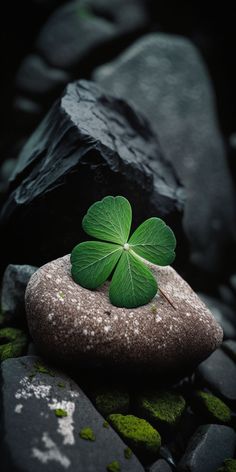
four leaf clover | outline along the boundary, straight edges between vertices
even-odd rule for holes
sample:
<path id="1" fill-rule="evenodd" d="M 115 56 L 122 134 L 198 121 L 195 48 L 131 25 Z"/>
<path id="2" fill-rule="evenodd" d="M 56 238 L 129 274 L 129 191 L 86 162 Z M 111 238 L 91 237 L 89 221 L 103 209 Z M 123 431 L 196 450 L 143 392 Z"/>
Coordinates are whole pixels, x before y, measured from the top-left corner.
<path id="1" fill-rule="evenodd" d="M 158 289 L 156 280 L 151 271 L 144 263 L 144 259 L 152 263 L 162 266 L 171 264 L 175 257 L 176 240 L 173 232 L 160 218 L 152 217 L 141 224 L 129 239 L 132 219 L 132 209 L 127 199 L 121 196 L 107 196 L 91 206 L 82 221 L 82 227 L 86 233 L 101 241 L 93 241 L 83 242 L 75 246 L 71 254 L 72 276 L 75 282 L 88 289 L 94 290 L 103 284 L 114 270 L 109 289 L 109 296 L 112 304 L 119 307 L 134 308 L 148 303 L 155 295 Z"/>

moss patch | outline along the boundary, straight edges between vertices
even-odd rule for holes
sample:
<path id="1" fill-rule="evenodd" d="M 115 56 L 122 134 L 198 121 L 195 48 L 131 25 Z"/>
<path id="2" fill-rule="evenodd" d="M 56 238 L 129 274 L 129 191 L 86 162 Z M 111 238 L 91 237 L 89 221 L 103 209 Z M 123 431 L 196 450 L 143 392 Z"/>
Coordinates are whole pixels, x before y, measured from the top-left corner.
<path id="1" fill-rule="evenodd" d="M 68 413 L 63 409 L 57 408 L 59 409 L 54 410 L 55 415 L 60 418 L 67 417 L 68 415 Z"/>
<path id="2" fill-rule="evenodd" d="M 139 411 L 145 418 L 153 424 L 159 426 L 163 425 L 168 426 L 175 427 L 182 415 L 185 409 L 186 405 L 185 399 L 179 394 L 175 392 L 163 390 L 156 393 L 146 394 L 139 397 L 137 401 Z"/>
<path id="3" fill-rule="evenodd" d="M 4 328 L 0 329 L 0 362 L 8 358 L 18 357 L 23 354 L 27 346 L 28 340 L 26 334 L 22 330 L 8 327 L 9 328 Z"/>
<path id="4" fill-rule="evenodd" d="M 226 459 L 223 464 L 218 470 L 217 468 L 217 472 L 236 472 L 236 459 Z"/>
<path id="5" fill-rule="evenodd" d="M 220 399 L 214 395 L 201 391 L 196 391 L 196 408 L 200 409 L 201 414 L 206 417 L 210 420 L 216 422 L 227 424 L 231 421 L 231 411 L 229 407 Z"/>
<path id="6" fill-rule="evenodd" d="M 96 407 L 99 411 L 105 418 L 114 413 L 127 413 L 129 408 L 129 403 L 130 401 L 129 394 L 120 390 L 114 389 L 101 392 L 98 393 L 95 398 L 95 403 Z"/>
<path id="7" fill-rule="evenodd" d="M 90 427 L 86 427 L 82 429 L 81 430 L 79 434 L 82 439 L 90 441 L 95 441 L 95 435 L 93 431 Z"/>
<path id="8" fill-rule="evenodd" d="M 40 362 L 36 362 L 34 365 L 34 367 L 35 371 L 42 374 L 46 374 L 52 376 L 50 377 L 55 377 L 55 373 L 50 369 L 42 363 Z"/>
<path id="9" fill-rule="evenodd" d="M 109 424 L 108 421 L 105 420 L 103 423 L 103 427 L 105 428 L 109 428 Z"/>
<path id="10" fill-rule="evenodd" d="M 121 467 L 119 462 L 118 461 L 114 461 L 109 464 L 108 464 L 106 468 L 108 472 L 119 472 L 121 471 Z"/>
<path id="11" fill-rule="evenodd" d="M 157 455 L 160 448 L 161 442 L 161 438 L 158 432 L 145 420 L 132 415 L 111 414 L 108 418 L 111 424 L 118 433 L 127 444 L 138 453 L 141 455 L 151 457 Z"/>
<path id="12" fill-rule="evenodd" d="M 124 457 L 129 460 L 132 456 L 132 454 L 133 454 L 131 449 L 128 447 L 124 449 Z"/>

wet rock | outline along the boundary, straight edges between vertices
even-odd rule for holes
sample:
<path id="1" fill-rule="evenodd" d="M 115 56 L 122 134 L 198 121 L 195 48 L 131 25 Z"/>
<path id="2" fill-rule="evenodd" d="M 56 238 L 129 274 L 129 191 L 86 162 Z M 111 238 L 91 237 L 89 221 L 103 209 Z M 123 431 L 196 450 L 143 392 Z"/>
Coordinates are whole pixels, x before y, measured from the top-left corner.
<path id="1" fill-rule="evenodd" d="M 99 86 L 91 82 L 81 81 L 68 85 L 61 99 L 57 101 L 49 113 L 27 143 L 20 154 L 18 164 L 13 175 L 9 195 L 1 215 L 1 230 L 5 240 L 4 259 L 40 265 L 45 262 L 69 252 L 84 236 L 81 226 L 81 220 L 90 205 L 105 196 L 121 194 L 127 197 L 136 210 L 134 225 L 150 216 L 156 215 L 165 217 L 166 222 L 171 225 L 178 235 L 181 219 L 182 199 L 181 190 L 172 167 L 165 161 L 158 143 L 144 118 L 138 115 L 124 102 L 106 95 L 100 90 Z M 186 246 L 180 236 L 185 255 Z"/>
<path id="2" fill-rule="evenodd" d="M 111 2 L 108 0 L 83 0 L 71 2 L 63 6 L 55 11 L 43 27 L 36 42 L 36 47 L 39 52 L 51 66 L 68 70 L 78 68 L 85 59 L 89 63 L 91 60 L 91 55 L 96 53 L 99 57 L 99 52 L 103 53 L 104 48 L 111 48 L 111 44 L 119 38 L 136 33 L 144 27 L 147 21 L 146 10 L 143 2 L 136 0 L 130 0 L 129 5 L 123 0 L 114 0 Z"/>
<path id="3" fill-rule="evenodd" d="M 222 349 L 218 349 L 207 359 L 199 365 L 197 370 L 198 374 L 205 384 L 207 384 L 213 391 L 217 393 L 226 401 L 236 403 L 236 364 Z"/>
<path id="4" fill-rule="evenodd" d="M 236 443 L 236 435 L 233 429 L 227 426 L 217 425 L 205 425 L 198 428 L 198 429 L 190 440 L 186 451 L 179 464 L 177 470 L 183 472 L 215 472 L 218 467 L 221 466 L 223 461 L 229 457 L 233 456 Z"/>
<path id="5" fill-rule="evenodd" d="M 9 264 L 4 273 L 2 285 L 1 301 L 1 305 L 2 311 L 4 317 L 7 321 L 15 323 L 19 323 L 22 321 L 25 314 L 25 290 L 29 280 L 32 275 L 37 269 L 37 267 L 28 265 L 19 265 Z"/>
<path id="6" fill-rule="evenodd" d="M 222 349 L 227 353 L 229 357 L 231 357 L 234 362 L 236 362 L 236 341 L 232 340 L 226 340 L 222 345 Z"/>
<path id="7" fill-rule="evenodd" d="M 153 267 L 153 272 L 158 280 L 159 287 L 163 287 L 166 297 L 158 295 L 147 305 L 134 309 L 117 308 L 109 302 L 107 283 L 95 291 L 86 290 L 74 282 L 71 276 L 71 267 L 69 255 L 42 266 L 31 278 L 26 290 L 26 307 L 29 329 L 36 345 L 47 355 L 59 361 L 77 365 L 81 363 L 95 365 L 106 365 L 135 369 L 139 372 L 143 369 L 154 369 L 163 373 L 174 371 L 191 369 L 209 355 L 222 342 L 222 331 L 211 314 L 185 281 L 170 267 Z"/>
<path id="8" fill-rule="evenodd" d="M 42 472 L 42 470 L 52 472 L 56 470 L 104 472 L 108 464 L 115 460 L 119 462 L 121 469 L 130 472 L 134 470 L 143 472 L 143 468 L 133 454 L 128 461 L 124 456 L 125 445 L 112 428 L 104 428 L 103 424 L 104 420 L 94 408 L 88 399 L 78 386 L 67 376 L 43 364 L 38 357 L 24 357 L 17 359 L 5 361 L 1 367 L 3 385 L 1 402 L 3 414 L 2 420 L 1 451 L 1 464 L 5 472 L 22 469 L 26 472 Z"/>
<path id="9" fill-rule="evenodd" d="M 180 37 L 160 33 L 146 36 L 135 43 L 117 59 L 113 62 L 103 66 L 95 72 L 94 77 L 105 89 L 118 96 L 126 99 L 144 113 L 149 119 L 153 129 L 156 133 L 167 158 L 173 165 L 180 180 L 186 191 L 187 197 L 184 218 L 184 227 L 192 248 L 192 261 L 201 268 L 213 273 L 230 260 L 226 257 L 236 240 L 235 199 L 232 180 L 228 169 L 223 142 L 219 130 L 215 110 L 214 95 L 207 71 L 197 50 L 188 40 Z"/>

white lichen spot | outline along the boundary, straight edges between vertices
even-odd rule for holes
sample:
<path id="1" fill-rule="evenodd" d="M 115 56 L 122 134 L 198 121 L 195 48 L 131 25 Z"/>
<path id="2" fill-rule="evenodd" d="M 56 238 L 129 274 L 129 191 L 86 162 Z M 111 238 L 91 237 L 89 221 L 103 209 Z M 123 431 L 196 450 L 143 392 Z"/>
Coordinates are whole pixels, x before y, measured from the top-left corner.
<path id="1" fill-rule="evenodd" d="M 21 414 L 19 413 L 21 413 L 23 408 L 23 404 L 17 404 L 15 407 L 15 411 L 14 409 L 15 413 Z"/>
<path id="2" fill-rule="evenodd" d="M 90 333 L 92 337 L 95 336 L 95 332 L 94 331 L 90 331 L 92 332 Z"/>
<path id="3" fill-rule="evenodd" d="M 158 322 L 162 321 L 161 320 L 161 317 L 158 315 L 155 316 L 155 321 Z"/>
<path id="4" fill-rule="evenodd" d="M 104 327 L 104 332 L 107 333 L 111 330 L 111 326 L 109 325 Z"/>
<path id="5" fill-rule="evenodd" d="M 45 450 L 41 450 L 38 448 L 34 447 L 32 450 L 32 456 L 39 460 L 41 463 L 46 464 L 50 461 L 54 461 L 59 463 L 62 467 L 67 468 L 69 467 L 71 463 L 68 457 L 61 453 L 58 447 L 54 441 L 52 440 L 47 432 L 44 432 L 42 437 L 42 441 L 44 445 Z"/>
<path id="6" fill-rule="evenodd" d="M 88 330 L 87 329 L 83 329 L 83 333 L 86 337 L 88 333 Z"/>
<path id="7" fill-rule="evenodd" d="M 50 410 L 63 409 L 67 414 L 67 416 L 59 418 L 57 418 L 58 420 L 58 430 L 57 428 L 58 433 L 62 435 L 63 437 L 63 444 L 65 445 L 70 444 L 68 445 L 72 445 L 75 443 L 74 434 L 74 425 L 73 416 L 75 409 L 75 403 L 70 401 L 63 400 L 59 401 L 56 399 L 52 399 L 52 403 L 48 404 Z"/>
<path id="8" fill-rule="evenodd" d="M 54 313 L 49 313 L 48 316 L 49 321 L 53 321 L 52 320 L 54 316 Z"/>
<path id="9" fill-rule="evenodd" d="M 102 323 L 103 320 L 102 317 L 98 317 L 97 320 L 98 323 Z"/>
<path id="10" fill-rule="evenodd" d="M 50 393 L 51 387 L 50 385 L 36 384 L 38 385 L 32 384 L 28 378 L 29 377 L 24 377 L 20 382 L 21 388 L 18 389 L 15 394 L 15 398 L 18 399 L 22 399 L 20 398 L 26 399 L 30 398 L 34 396 L 37 399 L 48 399 Z"/>

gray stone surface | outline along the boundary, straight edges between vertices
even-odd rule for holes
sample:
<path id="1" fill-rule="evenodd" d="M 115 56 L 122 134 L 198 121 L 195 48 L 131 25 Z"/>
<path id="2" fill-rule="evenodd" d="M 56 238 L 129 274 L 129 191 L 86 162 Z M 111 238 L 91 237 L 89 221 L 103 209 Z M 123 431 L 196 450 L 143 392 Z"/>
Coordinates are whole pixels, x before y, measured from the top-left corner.
<path id="1" fill-rule="evenodd" d="M 190 440 L 186 451 L 179 464 L 177 470 L 181 472 L 215 472 L 222 464 L 224 460 L 233 457 L 236 444 L 236 435 L 233 429 L 229 427 L 220 425 L 205 425 L 198 428 L 198 429 Z"/>
<path id="2" fill-rule="evenodd" d="M 48 66 L 46 62 L 39 56 L 35 54 L 31 54 L 25 58 L 20 67 L 17 74 L 16 79 L 16 86 L 19 91 L 26 94 L 34 97 L 37 96 L 41 97 L 52 93 L 54 97 L 56 93 L 61 90 L 64 85 L 69 82 L 70 77 L 67 73 L 62 70 Z"/>
<path id="3" fill-rule="evenodd" d="M 199 293 L 199 296 L 211 311 L 215 318 L 222 328 L 224 333 L 224 339 L 236 339 L 236 321 L 235 310 L 231 307 L 230 307 L 225 303 L 218 299 L 207 294 Z"/>
<path id="4" fill-rule="evenodd" d="M 124 457 L 125 445 L 112 428 L 103 428 L 104 420 L 81 390 L 69 377 L 49 367 L 44 373 L 38 357 L 23 357 L 21 358 L 8 360 L 2 363 L 1 372 L 3 385 L 1 398 L 2 420 L 0 449 L 1 453 L 1 466 L 5 472 L 11 472 L 17 470 L 24 470 L 24 472 L 53 472 L 58 471 L 105 472 L 108 464 L 115 460 L 119 461 L 122 470 L 129 472 L 143 472 L 143 468 L 134 455 L 128 460 Z M 88 441 L 80 437 L 81 430 L 89 426 L 95 434 L 95 441 Z M 68 416 L 58 417 L 54 412 L 60 408 Z"/>
<path id="5" fill-rule="evenodd" d="M 29 328 L 36 345 L 47 355 L 59 360 L 77 364 L 80 362 L 101 365 L 121 366 L 138 370 L 150 368 L 163 372 L 174 371 L 191 368 L 208 356 L 219 346 L 222 340 L 222 330 L 209 311 L 185 281 L 170 267 L 152 267 L 160 288 L 164 290 L 165 296 L 171 301 L 171 305 L 163 295 L 158 295 L 148 304 L 135 309 L 118 308 L 111 305 L 108 296 L 107 284 L 94 291 L 87 290 L 74 282 L 71 276 L 71 268 L 69 255 L 45 265 L 36 272 L 28 284 L 26 294 L 26 308 Z"/>
<path id="6" fill-rule="evenodd" d="M 164 460 L 162 459 L 160 459 L 157 461 L 150 467 L 149 472 L 172 472 L 172 470 L 168 463 Z"/>
<path id="7" fill-rule="evenodd" d="M 20 321 L 23 317 L 25 313 L 25 304 L 24 299 L 26 286 L 31 276 L 38 268 L 30 265 L 19 265 L 9 264 L 4 273 L 2 284 L 1 303 L 2 313 L 5 319 L 15 322 Z"/>
<path id="8" fill-rule="evenodd" d="M 149 216 L 165 217 L 166 222 L 173 228 L 178 239 L 178 229 L 181 225 L 183 203 L 180 186 L 172 167 L 164 158 L 160 147 L 147 122 L 142 116 L 138 115 L 124 102 L 104 94 L 96 83 L 85 81 L 80 81 L 68 85 L 61 99 L 59 99 L 23 148 L 11 182 L 11 188 L 1 215 L 1 232 L 5 247 L 2 260 L 24 261 L 39 265 L 69 252 L 84 236 L 81 226 L 82 218 L 91 204 L 107 195 L 125 195 L 135 209 L 133 222 L 134 226 Z M 179 237 L 185 253 L 186 249 L 183 238 Z M 178 253 L 182 253 L 180 244 Z"/>
<path id="9" fill-rule="evenodd" d="M 216 116 L 214 95 L 208 74 L 199 53 L 188 40 L 177 36 L 159 33 L 142 37 L 113 62 L 100 67 L 93 76 L 107 91 L 126 99 L 149 118 L 151 124 L 159 139 L 166 157 L 173 165 L 181 182 L 186 190 L 187 198 L 184 216 L 184 226 L 192 248 L 192 261 L 202 268 L 212 272 L 220 269 L 225 261 L 225 252 L 236 239 L 235 204 L 235 196 L 232 180 L 228 169 L 224 147 L 219 130 Z"/>
<path id="10" fill-rule="evenodd" d="M 67 3 L 54 12 L 43 27 L 36 42 L 37 49 L 50 65 L 64 69 L 79 68 L 81 61 L 89 59 L 90 54 L 109 46 L 112 41 L 121 37 L 128 33 L 130 34 L 144 27 L 147 21 L 144 3 L 138 0 L 129 0 L 129 4 L 124 0 L 81 0 Z"/>
<path id="11" fill-rule="evenodd" d="M 212 391 L 217 393 L 227 402 L 236 402 L 236 363 L 221 349 L 217 349 L 210 357 L 200 364 L 197 370 L 204 383 L 208 385 Z"/>

